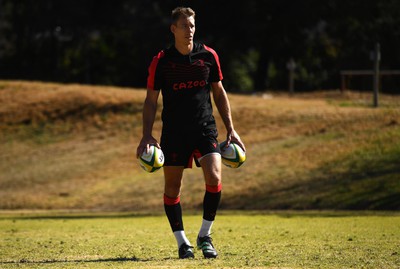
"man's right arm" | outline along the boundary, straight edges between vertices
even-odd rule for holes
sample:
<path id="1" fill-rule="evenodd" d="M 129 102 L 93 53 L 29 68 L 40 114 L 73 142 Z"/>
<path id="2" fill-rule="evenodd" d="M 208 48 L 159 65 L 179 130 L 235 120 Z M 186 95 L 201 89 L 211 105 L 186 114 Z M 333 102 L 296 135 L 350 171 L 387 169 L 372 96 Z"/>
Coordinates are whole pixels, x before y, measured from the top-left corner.
<path id="1" fill-rule="evenodd" d="M 143 135 L 141 140 L 137 149 L 137 158 L 142 154 L 144 150 L 149 151 L 149 144 L 153 144 L 160 148 L 160 146 L 157 141 L 152 135 L 152 132 L 155 119 L 157 110 L 157 104 L 160 91 L 151 90 L 147 90 L 147 93 L 143 108 Z"/>

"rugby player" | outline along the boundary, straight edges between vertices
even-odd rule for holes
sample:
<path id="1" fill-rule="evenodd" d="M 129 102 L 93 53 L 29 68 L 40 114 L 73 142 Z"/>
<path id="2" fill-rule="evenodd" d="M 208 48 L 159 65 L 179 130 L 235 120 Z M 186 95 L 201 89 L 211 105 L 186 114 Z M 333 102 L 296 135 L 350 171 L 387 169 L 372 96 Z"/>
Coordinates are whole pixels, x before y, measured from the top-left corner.
<path id="1" fill-rule="evenodd" d="M 232 121 L 230 104 L 222 82 L 223 77 L 217 53 L 206 45 L 194 42 L 195 26 L 195 12 L 189 7 L 178 7 L 172 11 L 172 19 L 170 29 L 174 37 L 174 45 L 159 52 L 153 59 L 149 67 L 149 73 L 147 83 L 147 93 L 143 109 L 143 136 L 137 149 L 137 157 L 152 144 L 162 149 L 165 157 L 164 170 L 165 183 L 164 188 L 164 208 L 173 233 L 177 241 L 179 258 L 193 258 L 194 254 L 192 245 L 185 234 L 182 218 L 182 210 L 180 202 L 181 187 L 184 169 L 192 167 L 193 161 L 202 168 L 205 182 L 205 193 L 203 203 L 203 219 L 197 239 L 197 247 L 201 249 L 205 258 L 216 258 L 218 254 L 213 245 L 211 235 L 211 228 L 215 219 L 221 196 L 221 157 L 217 139 L 218 134 L 214 117 L 211 99 L 211 91 L 216 106 L 226 128 L 228 145 L 231 141 L 238 143 L 245 151 L 245 147 L 235 129 Z M 157 109 L 157 103 L 161 91 L 163 98 L 162 120 L 163 124 L 160 144 L 152 135 L 152 131 Z"/>

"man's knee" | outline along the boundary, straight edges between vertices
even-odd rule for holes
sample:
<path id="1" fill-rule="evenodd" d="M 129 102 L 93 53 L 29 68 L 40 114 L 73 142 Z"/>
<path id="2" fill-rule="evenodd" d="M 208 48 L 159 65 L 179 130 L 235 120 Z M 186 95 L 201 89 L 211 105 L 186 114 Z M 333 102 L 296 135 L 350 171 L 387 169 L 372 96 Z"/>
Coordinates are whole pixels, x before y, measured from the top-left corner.
<path id="1" fill-rule="evenodd" d="M 168 181 L 165 182 L 164 194 L 171 198 L 175 198 L 179 196 L 180 195 L 181 185 L 181 181 L 174 182 Z"/>
<path id="2" fill-rule="evenodd" d="M 221 184 L 221 176 L 216 174 L 214 174 L 205 178 L 206 184 L 212 186 L 217 186 Z"/>
<path id="3" fill-rule="evenodd" d="M 201 160 L 201 164 L 203 171 L 205 179 L 206 184 L 211 185 L 219 185 L 221 182 L 221 162 L 220 155 L 212 154 L 213 155 L 206 156 Z"/>
<path id="4" fill-rule="evenodd" d="M 180 194 L 181 185 L 183 173 L 183 167 L 164 167 L 165 186 L 164 191 L 166 195 L 172 198 L 177 198 Z"/>

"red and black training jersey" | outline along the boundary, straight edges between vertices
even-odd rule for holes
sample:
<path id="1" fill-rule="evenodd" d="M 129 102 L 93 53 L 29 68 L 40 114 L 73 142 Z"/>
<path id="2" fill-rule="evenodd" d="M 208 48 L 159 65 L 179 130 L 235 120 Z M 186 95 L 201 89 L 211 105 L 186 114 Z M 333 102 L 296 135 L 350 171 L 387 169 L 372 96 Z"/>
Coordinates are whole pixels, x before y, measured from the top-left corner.
<path id="1" fill-rule="evenodd" d="M 160 52 L 153 59 L 149 69 L 149 74 L 147 84 L 148 90 L 161 90 L 163 97 L 163 108 L 162 117 L 164 128 L 168 129 L 183 128 L 191 129 L 202 126 L 206 123 L 214 121 L 210 95 L 210 83 L 219 81 L 223 79 L 218 56 L 214 50 L 202 44 L 194 43 L 192 52 L 188 55 L 183 55 L 173 46 Z"/>

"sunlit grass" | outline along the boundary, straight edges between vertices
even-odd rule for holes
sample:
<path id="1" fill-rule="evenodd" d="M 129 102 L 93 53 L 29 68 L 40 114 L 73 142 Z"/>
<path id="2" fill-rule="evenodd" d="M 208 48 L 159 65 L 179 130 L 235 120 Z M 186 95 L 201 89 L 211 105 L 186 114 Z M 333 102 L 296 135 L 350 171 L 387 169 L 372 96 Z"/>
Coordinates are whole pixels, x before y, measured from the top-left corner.
<path id="1" fill-rule="evenodd" d="M 195 260 L 177 260 L 177 247 L 165 216 L 138 216 L 127 214 L 58 214 L 45 213 L 33 215 L 28 213 L 21 217 L 15 214 L 9 215 L 0 214 L 0 268 L 110 268 L 237 268 L 243 267 L 262 268 L 397 268 L 400 261 L 400 216 L 392 214 L 354 213 L 339 212 L 281 213 L 260 214 L 250 213 L 242 215 L 225 212 L 219 215 L 214 225 L 213 234 L 214 242 L 220 256 L 215 260 L 205 260 L 200 251 L 195 250 Z M 184 220 L 188 237 L 194 245 L 201 220 L 201 215 L 185 215 Z"/>

